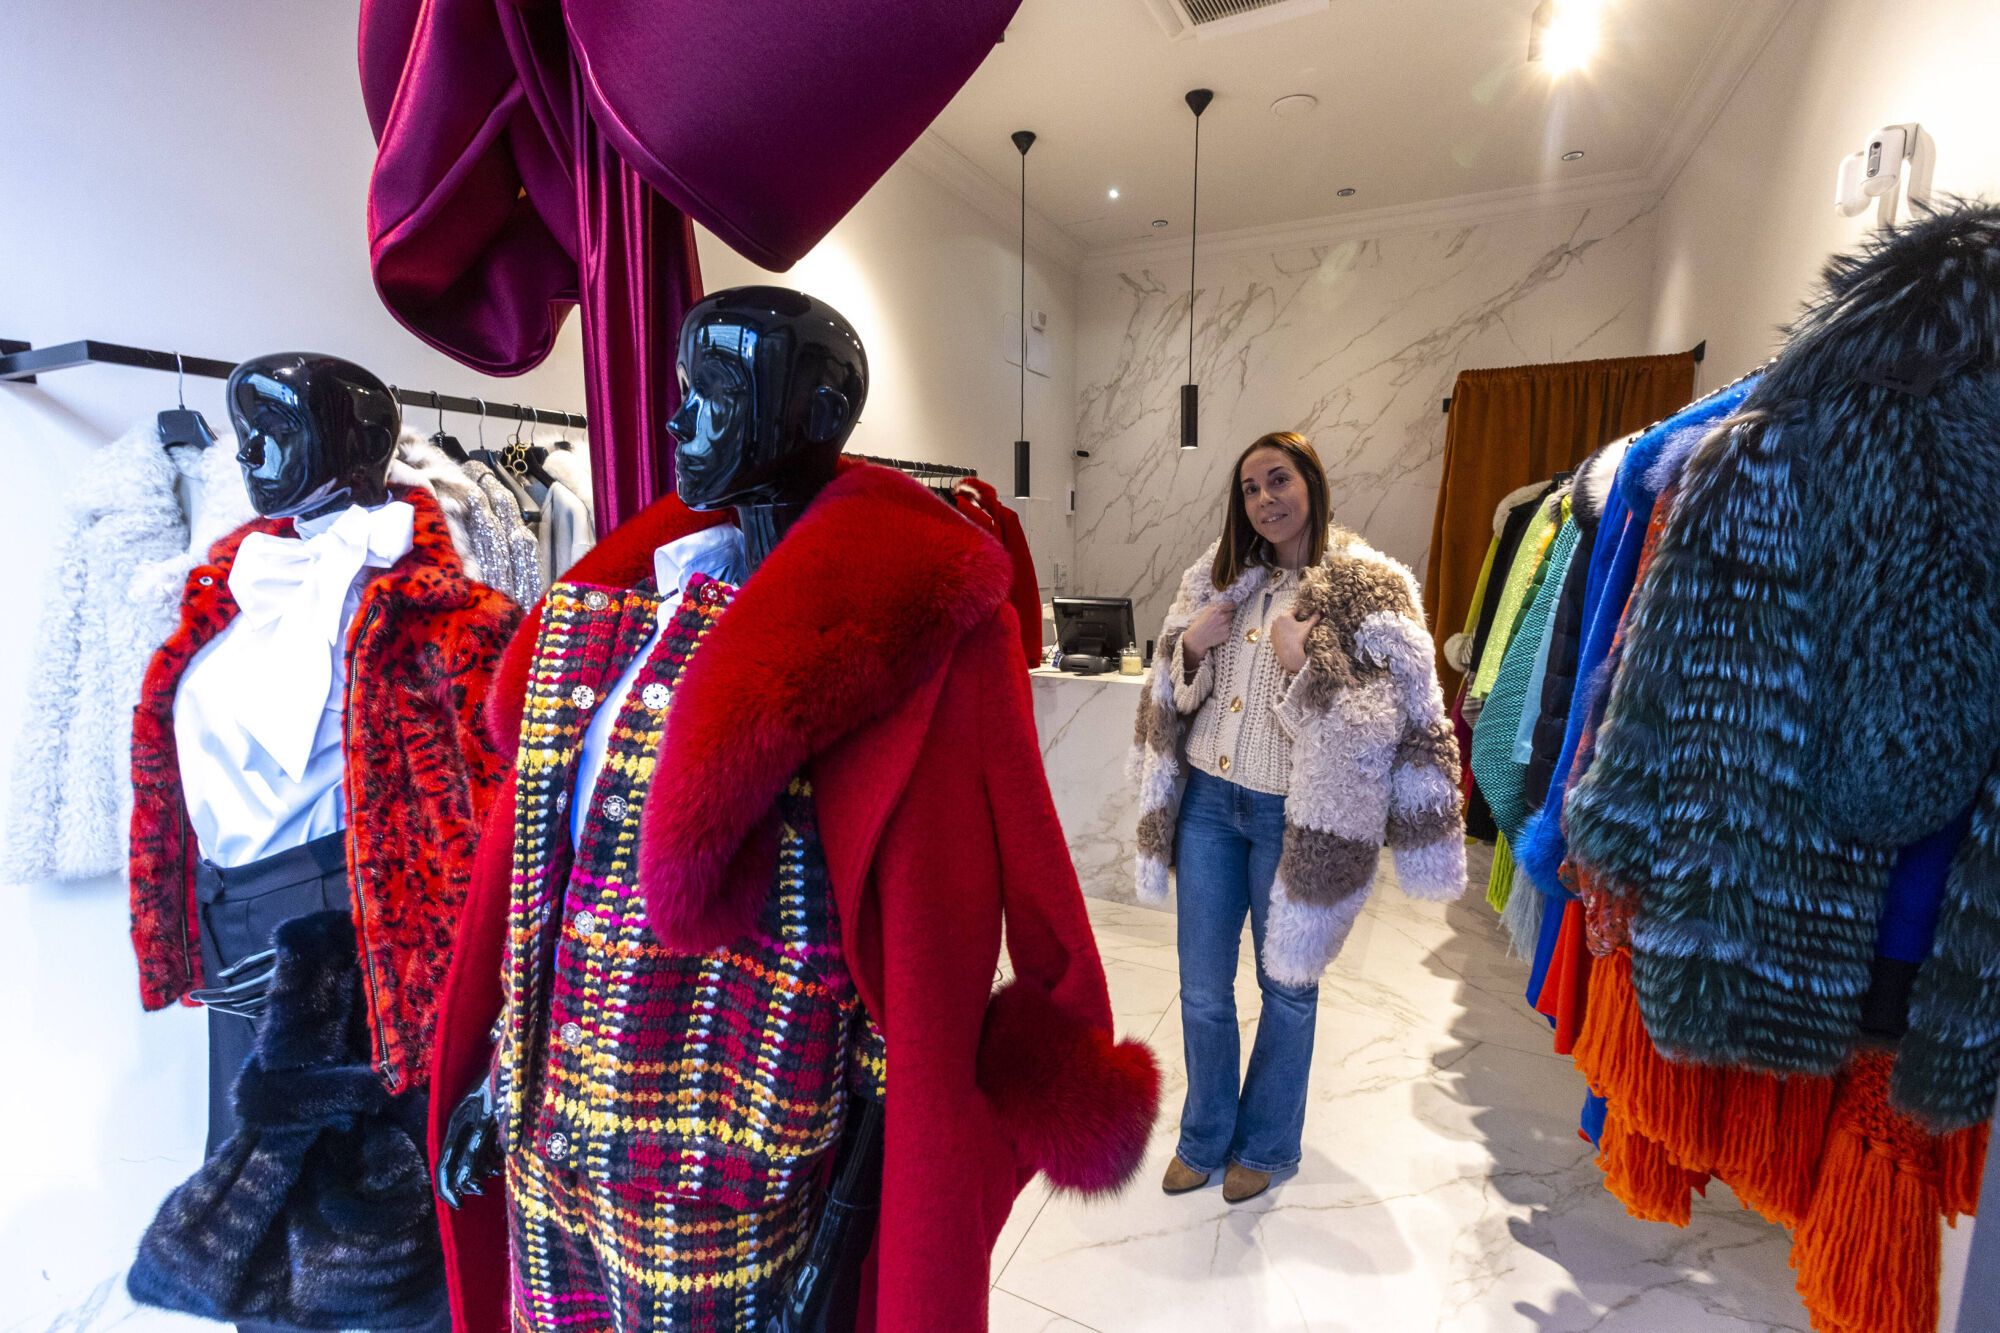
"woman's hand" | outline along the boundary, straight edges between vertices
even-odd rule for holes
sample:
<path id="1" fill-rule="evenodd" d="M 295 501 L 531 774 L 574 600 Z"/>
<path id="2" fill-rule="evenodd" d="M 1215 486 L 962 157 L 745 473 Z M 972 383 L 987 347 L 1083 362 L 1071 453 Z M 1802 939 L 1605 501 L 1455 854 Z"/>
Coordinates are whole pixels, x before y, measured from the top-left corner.
<path id="1" fill-rule="evenodd" d="M 1322 618 L 1319 614 L 1303 620 L 1289 614 L 1279 616 L 1273 623 L 1271 629 L 1271 643 L 1281 666 L 1287 673 L 1294 675 L 1303 670 L 1307 662 L 1306 643 L 1309 634 Z"/>
<path id="2" fill-rule="evenodd" d="M 1223 642 L 1231 633 L 1236 607 L 1225 602 L 1216 602 L 1201 610 L 1181 637 L 1191 664 L 1200 662 L 1208 652 Z"/>

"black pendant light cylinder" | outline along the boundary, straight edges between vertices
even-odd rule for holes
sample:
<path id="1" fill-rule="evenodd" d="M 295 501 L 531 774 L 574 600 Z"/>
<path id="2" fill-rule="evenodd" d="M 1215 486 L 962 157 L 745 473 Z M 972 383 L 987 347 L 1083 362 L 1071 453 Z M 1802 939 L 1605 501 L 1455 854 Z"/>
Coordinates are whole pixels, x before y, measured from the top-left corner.
<path id="1" fill-rule="evenodd" d="M 1195 118 L 1194 157 L 1191 199 L 1189 309 L 1188 358 L 1188 381 L 1181 388 L 1181 415 L 1180 448 L 1186 450 L 1198 449 L 1198 386 L 1194 381 L 1193 351 L 1195 324 L 1196 247 L 1198 236 L 1198 200 L 1200 133 L 1200 118 L 1213 99 L 1212 89 L 1196 89 L 1188 92 L 1184 99 Z"/>
<path id="2" fill-rule="evenodd" d="M 1019 362 L 1020 410 L 1018 434 L 1014 447 L 1014 498 L 1030 497 L 1029 442 L 1025 437 L 1025 388 L 1028 354 L 1028 328 L 1025 316 L 1025 283 L 1026 191 L 1025 168 L 1026 155 L 1037 137 L 1032 131 L 1020 130 L 1010 136 L 1021 158 L 1020 229 L 1020 358 Z"/>

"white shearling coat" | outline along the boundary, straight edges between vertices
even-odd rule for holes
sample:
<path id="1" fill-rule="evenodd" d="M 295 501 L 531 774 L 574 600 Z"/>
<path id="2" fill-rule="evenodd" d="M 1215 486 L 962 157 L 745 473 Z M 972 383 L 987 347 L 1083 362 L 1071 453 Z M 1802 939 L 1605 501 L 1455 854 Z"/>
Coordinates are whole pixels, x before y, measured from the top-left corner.
<path id="1" fill-rule="evenodd" d="M 66 498 L 36 638 L 27 703 L 14 749 L 5 837 L 0 842 L 0 876 L 15 882 L 85 878 L 123 869 L 131 804 L 130 743 L 133 713 L 147 663 L 176 625 L 186 576 L 211 545 L 254 515 L 243 487 L 234 438 L 226 434 L 206 450 L 162 448 L 154 420 L 148 418 L 96 454 Z M 184 478 L 195 497 L 191 515 L 183 506 L 176 484 Z"/>

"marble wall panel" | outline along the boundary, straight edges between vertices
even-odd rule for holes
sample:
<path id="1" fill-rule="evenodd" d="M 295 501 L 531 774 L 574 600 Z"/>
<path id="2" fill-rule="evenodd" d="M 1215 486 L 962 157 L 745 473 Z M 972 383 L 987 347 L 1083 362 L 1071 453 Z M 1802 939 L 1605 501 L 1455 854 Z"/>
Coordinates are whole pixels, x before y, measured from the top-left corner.
<path id="1" fill-rule="evenodd" d="M 1182 571 L 1218 536 L 1226 475 L 1240 449 L 1265 431 L 1295 429 L 1314 441 L 1333 483 L 1335 518 L 1421 572 L 1440 478 L 1446 419 L 1439 407 L 1460 369 L 1641 354 L 1646 351 L 1655 221 L 1650 201 L 1630 200 L 1430 229 L 1202 258 L 1195 302 L 1194 367 L 1202 391 L 1200 449 L 1180 451 L 1178 390 L 1187 375 L 1188 317 L 1185 263 L 1156 262 L 1083 275 L 1078 285 L 1078 447 L 1092 455 L 1077 462 L 1076 592 L 1133 597 L 1142 636 L 1155 636 Z"/>

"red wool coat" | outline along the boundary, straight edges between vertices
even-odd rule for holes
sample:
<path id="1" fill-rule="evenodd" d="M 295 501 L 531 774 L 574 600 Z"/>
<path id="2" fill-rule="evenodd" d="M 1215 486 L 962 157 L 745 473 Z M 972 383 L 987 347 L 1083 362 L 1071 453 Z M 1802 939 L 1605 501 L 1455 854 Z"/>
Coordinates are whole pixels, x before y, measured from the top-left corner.
<path id="1" fill-rule="evenodd" d="M 347 856 L 355 927 L 364 965 L 374 1068 L 391 1092 L 422 1086 L 454 929 L 471 875 L 479 822 L 505 777 L 506 762 L 488 742 L 478 714 L 494 669 L 521 612 L 507 597 L 466 577 L 436 501 L 424 490 L 398 494 L 415 508 L 413 550 L 366 585 L 346 640 L 350 697 L 345 717 Z M 223 539 L 188 577 L 179 625 L 148 666 L 135 716 L 132 750 L 134 794 L 129 872 L 132 930 L 145 1009 L 162 1009 L 203 984 L 193 870 L 200 855 L 184 804 L 173 719 L 176 690 L 190 662 L 238 613 L 227 582 L 237 551 L 250 532 L 288 533 L 290 521 L 258 520 Z"/>
<path id="2" fill-rule="evenodd" d="M 999 500 L 997 490 L 989 483 L 974 477 L 961 480 L 955 488 L 954 502 L 958 511 L 987 531 L 1005 548 L 1013 568 L 1008 599 L 1015 613 L 1024 657 L 1030 669 L 1042 666 L 1042 608 L 1039 585 L 1032 555 L 1019 517 Z"/>
<path id="3" fill-rule="evenodd" d="M 848 963 L 863 1000 L 886 1034 L 889 1083 L 882 1210 L 863 1306 L 863 1328 L 974 1331 L 985 1327 L 989 1254 L 1017 1193 L 1038 1169 L 1060 1188 L 1115 1191 L 1138 1166 L 1158 1104 L 1158 1070 L 1143 1044 L 1115 1042 L 1103 972 L 1044 775 L 1014 616 L 1005 601 L 1011 573 L 1004 551 L 900 473 L 848 464 L 746 583 L 679 680 L 642 822 L 639 879 L 653 930 L 669 946 L 706 952 L 743 932 L 772 883 L 776 796 L 802 767 L 811 780 Z M 489 818 L 449 980 L 433 1073 L 432 1155 L 455 1100 L 483 1074 L 498 1008 L 513 834 L 511 784 Z M 507 1238 L 504 1205 L 497 1188 L 453 1211 L 440 1204 L 457 1329 L 479 1333 L 506 1327 Z M 613 532 L 570 572 L 569 581 L 624 589 L 650 576 L 655 547 L 722 519 L 692 512 L 670 495 Z M 531 616 L 509 647 L 488 711 L 496 742 L 516 739 L 539 616 Z M 1015 979 L 993 992 L 1003 926 Z"/>

